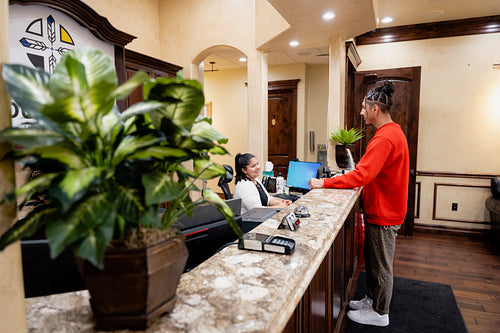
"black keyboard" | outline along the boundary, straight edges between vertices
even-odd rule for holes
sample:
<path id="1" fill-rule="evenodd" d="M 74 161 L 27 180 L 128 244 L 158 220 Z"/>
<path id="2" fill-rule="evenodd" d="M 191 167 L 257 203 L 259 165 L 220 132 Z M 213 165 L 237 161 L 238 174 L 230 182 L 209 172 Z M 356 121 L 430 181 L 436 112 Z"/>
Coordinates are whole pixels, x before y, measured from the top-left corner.
<path id="1" fill-rule="evenodd" d="M 276 194 L 273 196 L 281 199 L 288 200 L 289 200 L 293 202 L 299 199 L 301 197 L 294 195 L 289 195 L 282 193 L 280 194 Z"/>

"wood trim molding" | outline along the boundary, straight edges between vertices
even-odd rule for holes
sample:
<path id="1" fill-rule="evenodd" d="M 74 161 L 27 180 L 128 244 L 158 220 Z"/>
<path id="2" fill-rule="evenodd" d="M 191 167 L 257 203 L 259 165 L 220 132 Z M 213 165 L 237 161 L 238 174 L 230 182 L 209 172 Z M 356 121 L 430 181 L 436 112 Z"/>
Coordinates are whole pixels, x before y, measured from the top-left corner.
<path id="1" fill-rule="evenodd" d="M 289 89 L 297 89 L 298 81 L 299 83 L 300 79 L 294 79 L 293 80 L 289 80 L 269 81 L 268 84 L 268 90 L 272 90 Z"/>
<path id="2" fill-rule="evenodd" d="M 355 38 L 356 44 L 361 45 L 407 41 L 435 38 L 449 37 L 470 35 L 479 34 L 496 33 L 500 32 L 500 15 L 495 16 L 489 16 L 469 19 L 453 20 L 430 23 L 392 27 L 376 29 L 361 35 Z"/>
<path id="3" fill-rule="evenodd" d="M 421 182 L 416 182 L 416 202 L 414 212 L 414 218 L 420 218 L 420 214 L 421 196 Z"/>
<path id="4" fill-rule="evenodd" d="M 148 68 L 152 68 L 161 71 L 166 72 L 175 76 L 177 72 L 183 68 L 183 67 L 151 57 L 141 53 L 127 49 L 125 49 L 125 59 L 126 63 L 133 63 L 140 66 L 147 64 Z"/>
<path id="5" fill-rule="evenodd" d="M 80 24 L 90 30 L 98 38 L 118 46 L 124 46 L 132 41 L 136 37 L 116 29 L 111 24 L 105 17 L 101 16 L 90 7 L 80 0 L 10 0 L 8 4 L 33 5 L 39 5 L 48 6 L 67 14 Z"/>
<path id="6" fill-rule="evenodd" d="M 427 225 L 415 223 L 414 228 L 414 232 L 417 233 L 445 234 L 449 235 L 462 236 L 466 235 L 468 237 L 472 238 L 483 239 L 487 238 L 488 234 L 488 229 L 472 229 L 462 228 L 443 226 Z"/>
<path id="7" fill-rule="evenodd" d="M 418 176 L 433 177 L 441 177 L 462 178 L 466 178 L 485 179 L 489 179 L 494 178 L 500 176 L 500 175 L 496 174 L 478 174 L 458 173 L 450 172 L 430 171 L 417 171 L 416 175 Z"/>

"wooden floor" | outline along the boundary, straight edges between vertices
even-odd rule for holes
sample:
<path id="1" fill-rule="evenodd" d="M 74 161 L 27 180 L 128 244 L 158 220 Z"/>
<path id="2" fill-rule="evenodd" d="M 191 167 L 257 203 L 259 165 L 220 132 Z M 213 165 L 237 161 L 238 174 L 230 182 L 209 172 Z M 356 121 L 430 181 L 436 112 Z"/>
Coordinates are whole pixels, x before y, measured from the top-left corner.
<path id="1" fill-rule="evenodd" d="M 394 268 L 394 275 L 398 277 L 448 284 L 452 287 L 465 322 L 470 333 L 500 333 L 500 255 L 493 252 L 488 242 L 477 237 L 473 238 L 461 236 L 422 232 L 416 232 L 412 237 L 398 235 L 395 255 Z"/>

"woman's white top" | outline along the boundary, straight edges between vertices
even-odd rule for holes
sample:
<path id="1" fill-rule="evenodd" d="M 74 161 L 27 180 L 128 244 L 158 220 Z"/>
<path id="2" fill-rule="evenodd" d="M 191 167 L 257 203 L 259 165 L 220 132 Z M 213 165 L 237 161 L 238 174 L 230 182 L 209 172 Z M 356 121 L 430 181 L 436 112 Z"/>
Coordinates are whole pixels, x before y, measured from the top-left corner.
<path id="1" fill-rule="evenodd" d="M 233 196 L 235 198 L 241 198 L 242 200 L 241 214 L 242 214 L 254 208 L 259 207 L 264 207 L 261 203 L 259 192 L 255 184 L 250 180 L 241 180 L 236 184 Z M 267 197 L 267 205 L 269 205 L 269 201 L 270 197 L 267 191 L 259 179 L 254 179 L 259 183 Z"/>

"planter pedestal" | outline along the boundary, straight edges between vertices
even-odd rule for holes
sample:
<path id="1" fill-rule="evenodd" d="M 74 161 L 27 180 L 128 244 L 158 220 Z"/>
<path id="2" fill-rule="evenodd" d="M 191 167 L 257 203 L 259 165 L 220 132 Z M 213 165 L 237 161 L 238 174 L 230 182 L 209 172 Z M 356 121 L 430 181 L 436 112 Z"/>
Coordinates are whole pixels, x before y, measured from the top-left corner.
<path id="1" fill-rule="evenodd" d="M 77 263 L 81 274 L 91 296 L 90 302 L 96 322 L 96 328 L 102 330 L 113 330 L 122 329 L 145 330 L 163 314 L 172 310 L 175 304 L 177 286 L 189 255 L 183 240 L 179 236 L 146 248 L 134 249 L 108 249 L 105 255 L 104 270 L 100 270 L 88 262 L 78 259 Z"/>

